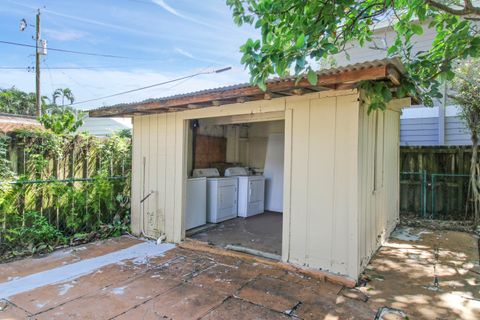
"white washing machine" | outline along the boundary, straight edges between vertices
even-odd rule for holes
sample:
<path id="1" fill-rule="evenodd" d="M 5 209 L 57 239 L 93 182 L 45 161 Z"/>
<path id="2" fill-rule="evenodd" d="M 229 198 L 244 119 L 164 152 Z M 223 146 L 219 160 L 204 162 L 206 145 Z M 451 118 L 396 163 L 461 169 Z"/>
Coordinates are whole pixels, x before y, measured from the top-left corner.
<path id="1" fill-rule="evenodd" d="M 243 217 L 247 217 L 262 213 L 264 212 L 265 182 L 265 177 L 261 175 L 249 175 L 247 169 L 242 167 L 232 167 L 225 170 L 225 176 L 235 176 L 238 180 L 238 216 Z"/>
<path id="2" fill-rule="evenodd" d="M 207 204 L 207 222 L 216 223 L 237 217 L 237 177 L 221 177 L 217 168 L 207 168 L 205 169 L 193 169 L 193 177 L 207 177 L 207 190 L 206 194 Z"/>
<path id="3" fill-rule="evenodd" d="M 187 179 L 186 190 L 186 197 L 185 220 L 185 229 L 188 230 L 206 224 L 206 201 L 207 179 L 204 177 L 197 178 L 191 178 Z"/>

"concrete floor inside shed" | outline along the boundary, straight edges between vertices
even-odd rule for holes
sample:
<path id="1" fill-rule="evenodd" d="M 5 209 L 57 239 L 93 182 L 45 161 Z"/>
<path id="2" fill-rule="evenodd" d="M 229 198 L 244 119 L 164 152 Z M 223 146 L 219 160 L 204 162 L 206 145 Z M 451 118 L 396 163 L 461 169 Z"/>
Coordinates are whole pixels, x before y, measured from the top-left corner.
<path id="1" fill-rule="evenodd" d="M 209 243 L 216 246 L 225 247 L 231 245 L 243 247 L 280 256 L 282 248 L 282 213 L 274 212 L 264 212 L 264 213 L 246 218 L 239 217 L 216 224 L 204 231 L 201 231 L 190 236 L 190 238 Z"/>
<path id="2" fill-rule="evenodd" d="M 384 247 L 380 249 L 367 268 L 364 285 L 355 289 L 351 289 L 263 263 L 258 260 L 190 250 L 165 244 L 159 245 L 128 237 L 116 238 L 58 251 L 46 256 L 30 258 L 0 265 L 0 319 L 290 319 L 434 319 L 480 319 L 480 269 L 478 251 L 478 237 L 468 233 L 399 228 Z M 84 266 L 99 266 L 87 272 Z"/>

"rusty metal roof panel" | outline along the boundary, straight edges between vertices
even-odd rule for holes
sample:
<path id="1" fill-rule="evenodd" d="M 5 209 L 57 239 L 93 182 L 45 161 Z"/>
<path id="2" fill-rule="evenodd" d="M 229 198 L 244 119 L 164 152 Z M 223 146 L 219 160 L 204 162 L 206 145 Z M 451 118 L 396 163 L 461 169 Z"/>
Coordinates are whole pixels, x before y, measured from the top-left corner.
<path id="1" fill-rule="evenodd" d="M 152 98 L 136 102 L 124 103 L 108 106 L 101 107 L 90 110 L 91 111 L 106 110 L 106 109 L 148 104 L 153 103 L 161 103 L 169 100 L 186 98 L 208 94 L 252 87 L 251 83 L 242 83 L 202 90 L 179 94 L 157 98 Z M 390 58 L 386 59 L 380 59 L 362 62 L 339 67 L 320 70 L 316 73 L 319 76 L 333 75 L 351 71 L 364 70 L 372 68 L 392 65 L 402 74 L 406 73 L 404 67 L 399 58 Z M 267 80 L 267 85 L 277 83 L 293 81 L 299 78 L 295 76 L 291 76 L 282 78 L 277 77 Z"/>

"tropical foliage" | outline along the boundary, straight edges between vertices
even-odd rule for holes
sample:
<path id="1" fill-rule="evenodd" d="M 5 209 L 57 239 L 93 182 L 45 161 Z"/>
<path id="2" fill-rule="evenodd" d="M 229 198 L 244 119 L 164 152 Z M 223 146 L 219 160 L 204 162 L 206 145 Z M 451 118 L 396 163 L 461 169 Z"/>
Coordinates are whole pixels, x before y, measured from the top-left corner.
<path id="1" fill-rule="evenodd" d="M 45 128 L 50 130 L 57 134 L 65 134 L 74 132 L 83 124 L 83 120 L 86 116 L 84 112 L 72 108 L 68 106 L 59 106 L 54 104 L 49 106 L 48 106 L 46 110 L 42 115 L 39 120 Z"/>
<path id="2" fill-rule="evenodd" d="M 128 231 L 130 215 L 129 208 L 130 180 L 131 138 L 124 133 L 101 139 L 82 134 L 77 136 L 58 134 L 45 130 L 23 129 L 14 132 L 8 136 L 0 136 L 0 170 L 1 174 L 0 193 L 0 260 L 35 253 L 48 251 L 60 245 L 82 242 L 104 237 L 121 234 Z"/>
<path id="3" fill-rule="evenodd" d="M 36 98 L 34 93 L 27 93 L 13 87 L 9 89 L 0 89 L 0 112 L 3 113 L 17 114 L 35 116 L 36 114 L 36 109 L 35 104 Z M 46 106 L 46 97 L 43 97 L 42 102 L 43 110 Z"/>
<path id="4" fill-rule="evenodd" d="M 320 61 L 345 51 L 348 45 L 356 43 L 361 46 L 372 45 L 374 32 L 380 23 L 390 23 L 396 34 L 393 44 L 388 48 L 383 48 L 388 56 L 400 56 L 408 72 L 396 92 L 397 96 L 401 97 L 407 94 L 418 97 L 427 105 L 432 105 L 435 98 L 441 97 L 440 81 L 454 79 L 454 60 L 480 56 L 480 36 L 477 23 L 480 18 L 480 7 L 476 7 L 471 1 L 395 0 L 368 0 L 364 1 L 350 0 L 339 1 L 329 0 L 314 0 L 310 1 L 296 0 L 225 0 L 232 10 L 234 21 L 238 24 L 251 24 L 261 31 L 261 38 L 256 40 L 248 39 L 241 49 L 243 54 L 242 62 L 250 71 L 252 83 L 266 90 L 265 82 L 269 76 L 275 74 L 282 76 L 292 73 L 296 75 L 307 74 L 309 80 L 313 85 L 318 81 L 314 71 Z M 388 83 L 382 82 L 378 84 L 367 83 L 362 86 L 370 92 L 371 100 L 376 102 L 371 105 L 371 109 L 382 108 L 393 97 L 388 92 Z M 425 28 L 432 29 L 436 34 L 431 49 L 415 53 L 412 49 L 415 37 L 422 34 Z"/>

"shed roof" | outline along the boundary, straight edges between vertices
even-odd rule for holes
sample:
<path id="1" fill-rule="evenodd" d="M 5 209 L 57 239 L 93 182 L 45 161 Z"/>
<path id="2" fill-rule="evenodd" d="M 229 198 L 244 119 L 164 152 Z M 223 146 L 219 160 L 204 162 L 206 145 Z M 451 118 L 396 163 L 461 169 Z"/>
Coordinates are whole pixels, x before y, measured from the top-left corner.
<path id="1" fill-rule="evenodd" d="M 39 127 L 42 125 L 35 119 L 37 118 L 33 116 L 4 113 L 0 113 L 0 131 L 6 133 L 7 133 L 20 128 L 33 127 Z"/>
<path id="2" fill-rule="evenodd" d="M 317 85 L 311 85 L 305 75 L 299 81 L 296 77 L 274 78 L 267 81 L 267 92 L 263 91 L 259 88 L 248 83 L 238 84 L 176 95 L 130 103 L 124 103 L 90 110 L 88 114 L 92 117 L 129 116 L 133 115 L 179 111 L 256 100 L 268 99 L 285 96 L 297 95 L 321 91 L 354 88 L 358 82 L 366 80 L 389 80 L 395 85 L 399 85 L 401 76 L 405 73 L 404 67 L 398 58 L 362 62 L 341 67 L 317 71 L 318 79 Z"/>

